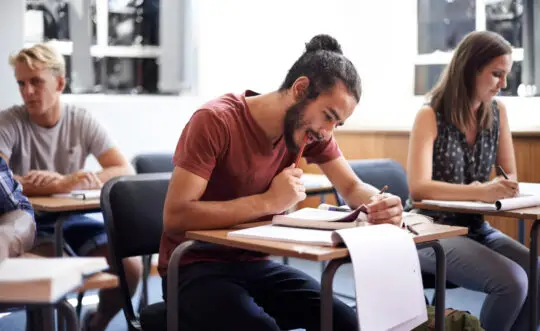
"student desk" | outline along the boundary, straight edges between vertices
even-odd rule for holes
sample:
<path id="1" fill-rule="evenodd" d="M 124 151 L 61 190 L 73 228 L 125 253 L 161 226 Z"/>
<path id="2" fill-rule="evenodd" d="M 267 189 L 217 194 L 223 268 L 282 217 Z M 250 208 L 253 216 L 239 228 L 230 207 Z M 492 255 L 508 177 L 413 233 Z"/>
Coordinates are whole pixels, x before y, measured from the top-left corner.
<path id="1" fill-rule="evenodd" d="M 55 330 L 54 309 L 58 309 L 58 330 L 64 331 L 64 321 L 67 322 L 67 331 L 79 331 L 79 326 L 77 314 L 74 308 L 69 304 L 65 297 L 56 302 L 30 303 L 26 304 L 16 303 L 12 304 L 3 302 L 0 302 L 3 306 L 7 306 L 11 308 L 26 306 L 27 310 L 27 330 L 34 331 L 38 330 L 47 331 L 51 331 Z M 95 289 L 117 288 L 118 284 L 118 277 L 109 273 L 101 272 L 93 275 L 84 280 L 83 284 L 79 288 L 72 291 L 77 292 Z M 66 296 L 72 292 L 65 294 Z"/>
<path id="2" fill-rule="evenodd" d="M 537 295 L 538 289 L 538 256 L 538 228 L 540 225 L 540 206 L 518 209 L 502 211 L 482 211 L 459 208 L 452 208 L 429 205 L 419 202 L 413 203 L 414 208 L 437 211 L 474 214 L 487 215 L 513 218 L 519 220 L 533 220 L 534 222 L 531 228 L 530 235 L 530 256 L 529 265 L 530 269 L 528 295 L 531 300 L 530 309 L 530 330 L 536 330 L 538 303 Z"/>
<path id="3" fill-rule="evenodd" d="M 28 199 L 36 212 L 51 213 L 57 215 L 57 220 L 55 224 L 55 251 L 57 256 L 62 256 L 64 243 L 63 240 L 63 225 L 64 223 L 70 215 L 81 213 L 89 213 L 101 211 L 100 203 L 100 199 L 93 199 L 83 200 L 74 198 L 70 198 L 45 196 L 46 197 L 32 197 Z"/>
<path id="4" fill-rule="evenodd" d="M 342 265 L 351 261 L 346 247 L 335 248 L 265 240 L 259 240 L 240 238 L 231 238 L 226 235 L 231 231 L 236 229 L 196 231 L 186 231 L 186 238 L 243 249 L 266 253 L 272 255 L 294 257 L 314 261 L 329 261 L 322 275 L 321 286 L 321 326 L 324 331 L 332 330 L 332 313 L 333 279 L 336 271 Z M 446 264 L 444 252 L 438 241 L 440 239 L 467 234 L 467 228 L 453 227 L 446 232 L 428 233 L 416 236 L 414 240 L 418 248 L 431 247 L 435 250 L 436 262 L 436 330 L 444 330 L 445 289 L 446 279 L 445 270 Z"/>
<path id="5" fill-rule="evenodd" d="M 308 196 L 321 195 L 321 202 L 324 202 L 324 194 L 330 194 L 334 193 L 334 189 L 333 185 L 325 175 L 321 174 L 315 174 L 307 173 L 302 175 L 301 179 L 306 189 L 306 195 Z"/>

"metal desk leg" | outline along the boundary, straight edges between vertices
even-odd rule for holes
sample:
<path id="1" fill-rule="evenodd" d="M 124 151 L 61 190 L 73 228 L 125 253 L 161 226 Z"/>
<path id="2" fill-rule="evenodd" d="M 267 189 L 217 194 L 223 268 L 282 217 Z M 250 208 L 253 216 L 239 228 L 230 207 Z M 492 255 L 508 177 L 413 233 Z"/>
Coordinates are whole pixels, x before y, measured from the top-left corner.
<path id="1" fill-rule="evenodd" d="M 26 331 L 34 331 L 39 330 L 39 325 L 41 318 L 40 319 L 41 314 L 40 310 L 36 308 L 28 306 L 26 309 Z"/>
<path id="2" fill-rule="evenodd" d="M 436 283 L 435 294 L 435 330 L 440 331 L 444 331 L 444 323 L 445 301 L 446 279 L 446 260 L 443 248 L 438 241 L 433 241 L 424 243 L 421 244 L 417 244 L 417 248 L 420 249 L 429 247 L 433 248 L 435 252 L 436 270 L 435 279 Z"/>
<path id="3" fill-rule="evenodd" d="M 530 318 L 529 322 L 530 326 L 530 330 L 536 330 L 537 326 L 538 292 L 538 265 L 537 261 L 538 251 L 538 228 L 540 225 L 540 220 L 535 220 L 532 226 L 530 234 L 530 262 L 529 269 L 530 267 L 529 276 L 529 292 L 528 294 L 530 302 Z"/>
<path id="4" fill-rule="evenodd" d="M 149 276 L 151 269 L 151 265 L 152 255 L 143 255 L 142 258 L 143 267 L 142 280 L 141 296 L 140 297 L 138 310 L 139 314 L 141 313 L 142 309 L 146 307 L 148 304 L 148 299 L 149 295 L 148 290 L 148 282 Z"/>
<path id="5" fill-rule="evenodd" d="M 50 305 L 48 305 L 40 308 L 40 309 L 42 313 L 42 328 L 40 328 L 44 331 L 54 331 L 55 329 L 55 312 L 54 308 Z"/>
<path id="6" fill-rule="evenodd" d="M 59 257 L 63 256 L 64 241 L 63 238 L 63 226 L 66 220 L 68 219 L 69 215 L 60 215 L 56 221 L 55 226 L 55 235 L 54 233 L 55 241 L 55 252 L 57 257 Z"/>
<path id="7" fill-rule="evenodd" d="M 321 287 L 320 309 L 321 331 L 331 331 L 333 328 L 333 282 L 335 274 L 338 268 L 342 265 L 351 261 L 349 257 L 346 258 L 338 259 L 330 261 L 322 274 Z"/>
<path id="8" fill-rule="evenodd" d="M 77 315 L 75 309 L 66 301 L 68 300 L 62 300 L 56 305 L 59 313 L 58 315 L 60 321 L 60 319 L 64 321 L 65 319 L 67 326 L 67 331 L 78 331 L 79 329 L 79 325 Z"/>
<path id="9" fill-rule="evenodd" d="M 169 261 L 167 273 L 167 292 L 166 296 L 167 298 L 166 302 L 167 316 L 167 331 L 178 331 L 178 290 L 179 268 L 179 263 L 182 257 L 190 248 L 194 241 L 190 240 L 181 244 L 174 249 Z"/>
<path id="10" fill-rule="evenodd" d="M 518 241 L 522 244 L 526 244 L 524 243 L 525 237 L 525 227 L 524 220 L 522 219 L 518 219 Z"/>

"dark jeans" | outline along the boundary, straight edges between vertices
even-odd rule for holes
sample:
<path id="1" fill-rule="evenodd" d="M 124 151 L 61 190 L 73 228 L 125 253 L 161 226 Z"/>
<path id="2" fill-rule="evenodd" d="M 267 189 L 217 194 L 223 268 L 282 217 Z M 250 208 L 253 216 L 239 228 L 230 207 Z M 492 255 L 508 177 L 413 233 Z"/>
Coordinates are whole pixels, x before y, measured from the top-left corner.
<path id="1" fill-rule="evenodd" d="M 65 241 L 78 256 L 85 256 L 94 250 L 103 245 L 107 244 L 108 239 L 103 220 L 99 220 L 88 216 L 84 214 L 75 214 L 70 216 L 65 222 L 63 226 L 63 235 Z M 36 215 L 37 231 L 37 237 L 41 239 L 44 238 L 51 238 L 54 234 L 57 215 L 51 214 Z"/>
<path id="2" fill-rule="evenodd" d="M 179 328 L 183 331 L 201 331 L 205 330 L 244 331 L 286 330 L 302 328 L 312 331 L 320 330 L 320 284 L 314 279 L 302 272 L 291 267 L 270 261 L 262 261 L 223 263 L 198 263 L 181 267 L 179 285 Z M 357 318 L 354 310 L 334 297 L 333 302 L 333 311 L 334 331 L 349 331 L 358 330 Z M 164 297 L 166 297 L 166 277 L 162 281 Z"/>

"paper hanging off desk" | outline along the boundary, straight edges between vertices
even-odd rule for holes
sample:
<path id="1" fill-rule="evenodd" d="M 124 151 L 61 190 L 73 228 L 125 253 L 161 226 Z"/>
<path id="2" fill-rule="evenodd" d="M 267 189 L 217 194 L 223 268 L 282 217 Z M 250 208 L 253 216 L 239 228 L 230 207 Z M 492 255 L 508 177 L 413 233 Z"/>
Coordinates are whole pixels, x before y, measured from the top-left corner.
<path id="1" fill-rule="evenodd" d="M 360 330 L 365 331 L 384 331 L 388 330 L 401 331 L 408 331 L 428 320 L 424 296 L 420 267 L 417 250 L 412 237 L 406 232 L 393 225 L 384 224 L 373 226 L 338 230 L 337 232 L 347 246 L 352 262 L 355 282 L 357 310 Z"/>

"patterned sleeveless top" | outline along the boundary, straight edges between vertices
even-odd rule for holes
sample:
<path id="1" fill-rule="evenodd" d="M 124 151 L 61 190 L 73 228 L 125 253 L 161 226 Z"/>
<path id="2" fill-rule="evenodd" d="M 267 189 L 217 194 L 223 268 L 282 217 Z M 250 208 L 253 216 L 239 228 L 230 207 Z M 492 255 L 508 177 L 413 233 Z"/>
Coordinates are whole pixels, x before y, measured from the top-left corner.
<path id="1" fill-rule="evenodd" d="M 493 115 L 492 127 L 478 131 L 474 145 L 468 144 L 465 134 L 452 124 L 445 121 L 443 114 L 435 109 L 437 125 L 437 136 L 433 146 L 432 175 L 433 180 L 459 184 L 469 184 L 475 181 L 484 182 L 489 180 L 491 170 L 496 160 L 496 156 L 499 139 L 499 110 L 494 100 L 492 109 Z M 471 230 L 481 226 L 484 221 L 482 215 L 449 213 L 423 210 L 416 210 L 416 212 L 433 217 L 436 222 L 452 225 L 467 226 Z"/>

